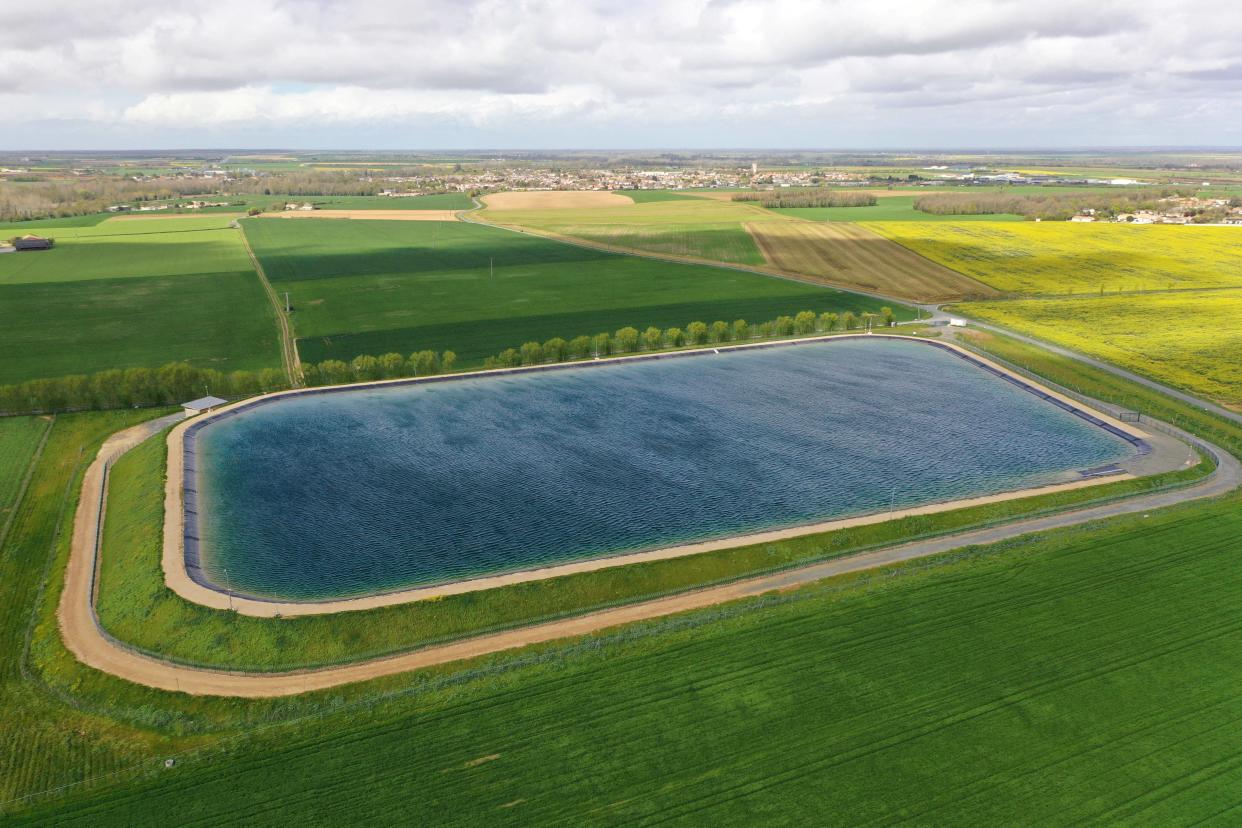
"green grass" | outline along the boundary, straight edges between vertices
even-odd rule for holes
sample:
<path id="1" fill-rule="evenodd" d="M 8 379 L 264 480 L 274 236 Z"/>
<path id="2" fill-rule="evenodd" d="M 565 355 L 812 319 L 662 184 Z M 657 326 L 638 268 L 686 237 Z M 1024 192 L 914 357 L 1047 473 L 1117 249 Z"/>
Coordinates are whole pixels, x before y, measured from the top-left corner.
<path id="1" fill-rule="evenodd" d="M 625 326 L 683 326 L 692 321 L 745 319 L 759 321 L 802 310 L 878 311 L 883 302 L 854 294 L 738 271 L 613 254 L 489 227 L 453 222 L 410 222 L 254 219 L 244 222 L 245 231 L 277 292 L 290 291 L 301 357 L 307 361 L 426 349 L 456 351 L 464 368 L 525 341 L 614 331 Z M 912 310 L 895 305 L 899 318 L 911 318 Z"/>
<path id="2" fill-rule="evenodd" d="M 3 530 L 10 516 L 14 499 L 17 495 L 32 458 L 44 433 L 48 427 L 48 420 L 40 417 L 0 417 L 0 539 L 3 539 Z"/>
<path id="3" fill-rule="evenodd" d="M 1023 216 L 1010 214 L 956 215 L 939 216 L 918 211 L 914 207 L 915 196 L 879 196 L 876 205 L 863 207 L 791 208 L 774 209 L 773 212 L 805 219 L 819 221 L 930 221 L 946 220 L 955 221 L 1025 221 Z"/>
<path id="4" fill-rule="evenodd" d="M 143 825 L 177 821 L 223 825 L 272 820 L 308 825 L 385 821 L 398 814 L 405 824 L 628 823 L 660 820 L 704 824 L 816 823 L 828 812 L 843 823 L 911 821 L 929 824 L 999 824 L 1014 820 L 1045 824 L 1126 821 L 1151 825 L 1211 818 L 1238 803 L 1242 777 L 1236 750 L 1242 735 L 1242 567 L 1242 513 L 1232 499 L 962 552 L 929 561 L 600 636 L 581 646 L 560 644 L 509 675 L 484 670 L 445 695 L 416 696 L 400 707 L 348 714 L 265 734 L 168 771 L 151 770 L 131 783 L 40 808 L 35 824 Z"/>
<path id="5" fill-rule="evenodd" d="M 92 279 L 74 282 L 49 281 L 25 284 L 0 284 L 0 346 L 7 356 L 0 363 L 0 384 L 116 368 L 155 367 L 181 359 L 200 366 L 229 370 L 280 366 L 280 351 L 274 313 L 253 271 L 138 278 Z"/>
<path id="6" fill-rule="evenodd" d="M 750 233 L 740 224 L 659 225 L 642 225 L 624 224 L 607 227 L 595 225 L 579 226 L 568 224 L 557 227 L 555 232 L 559 235 L 612 246 L 671 256 L 704 259 L 732 264 L 763 266 L 768 264 Z"/>
<path id="7" fill-rule="evenodd" d="M 375 196 L 280 196 L 248 197 L 257 206 L 267 206 L 272 203 L 285 201 L 301 203 L 310 202 L 323 209 L 339 209 L 362 210 L 370 209 L 387 210 L 407 209 L 412 210 L 463 210 L 473 208 L 473 203 L 467 195 L 459 193 L 442 194 L 395 198 Z"/>
<path id="8" fill-rule="evenodd" d="M 670 190 L 622 190 L 616 192 L 631 199 L 636 203 L 644 203 L 668 201 L 677 201 L 697 198 L 682 192 Z"/>

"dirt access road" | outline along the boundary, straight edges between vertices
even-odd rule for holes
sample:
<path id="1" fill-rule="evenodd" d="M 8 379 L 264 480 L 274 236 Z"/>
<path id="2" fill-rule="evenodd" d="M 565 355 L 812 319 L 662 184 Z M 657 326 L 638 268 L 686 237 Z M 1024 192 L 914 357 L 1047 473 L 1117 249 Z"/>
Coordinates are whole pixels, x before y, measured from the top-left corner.
<path id="1" fill-rule="evenodd" d="M 837 575 L 913 560 L 969 545 L 992 543 L 1030 533 L 1065 527 L 1114 516 L 1139 513 L 1187 501 L 1221 495 L 1236 489 L 1242 480 L 1242 465 L 1225 451 L 1211 447 L 1219 465 L 1210 476 L 1191 486 L 1071 511 L 907 543 L 665 598 L 472 638 L 393 656 L 313 670 L 277 674 L 230 672 L 181 666 L 131 651 L 102 631 L 94 611 L 93 596 L 96 553 L 108 465 L 123 453 L 176 421 L 177 414 L 129 428 L 108 439 L 87 471 L 75 519 L 74 537 L 58 614 L 62 636 L 68 648 L 82 663 L 133 682 L 166 690 L 205 695 L 257 698 L 293 695 L 595 632 L 620 625 L 656 618 L 800 586 Z"/>

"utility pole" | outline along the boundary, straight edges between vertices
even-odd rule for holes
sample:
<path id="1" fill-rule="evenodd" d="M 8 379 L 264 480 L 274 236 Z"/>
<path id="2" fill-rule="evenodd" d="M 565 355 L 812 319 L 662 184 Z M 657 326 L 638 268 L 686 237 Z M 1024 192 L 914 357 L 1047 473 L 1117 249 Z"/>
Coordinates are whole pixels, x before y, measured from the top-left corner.
<path id="1" fill-rule="evenodd" d="M 489 257 L 489 278 L 494 279 L 494 257 Z"/>
<path id="2" fill-rule="evenodd" d="M 288 290 L 285 293 L 286 306 L 285 310 L 288 315 L 291 311 L 290 299 Z"/>

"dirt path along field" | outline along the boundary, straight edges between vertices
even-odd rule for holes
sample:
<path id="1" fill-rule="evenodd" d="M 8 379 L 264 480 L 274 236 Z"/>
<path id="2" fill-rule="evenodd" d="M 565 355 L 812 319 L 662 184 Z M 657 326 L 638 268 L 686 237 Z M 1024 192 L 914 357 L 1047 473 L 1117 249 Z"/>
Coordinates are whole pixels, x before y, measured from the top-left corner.
<path id="1" fill-rule="evenodd" d="M 291 322 L 285 310 L 285 306 L 269 281 L 261 264 L 254 252 L 243 229 L 239 229 L 245 249 L 255 271 L 270 301 L 278 323 L 281 342 L 282 365 L 291 387 L 297 388 L 301 386 L 302 371 Z"/>
<path id="2" fill-rule="evenodd" d="M 838 222 L 791 221 L 781 222 L 747 223 L 745 227 L 755 240 L 768 262 L 783 271 L 818 277 L 835 286 L 859 288 L 919 302 L 937 302 L 972 297 L 994 297 L 1000 295 L 995 289 L 923 257 L 857 224 Z"/>

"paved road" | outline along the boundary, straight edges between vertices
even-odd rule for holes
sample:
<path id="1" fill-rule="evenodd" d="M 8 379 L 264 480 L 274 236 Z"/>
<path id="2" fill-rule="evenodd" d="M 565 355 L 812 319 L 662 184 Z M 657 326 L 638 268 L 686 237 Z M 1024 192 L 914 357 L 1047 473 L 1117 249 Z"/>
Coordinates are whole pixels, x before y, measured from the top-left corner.
<path id="1" fill-rule="evenodd" d="M 85 664 L 146 686 L 195 694 L 243 697 L 275 697 L 322 689 L 593 632 L 623 624 L 652 619 L 810 583 L 836 575 L 917 559 L 968 545 L 988 543 L 1115 516 L 1138 513 L 1196 499 L 1219 496 L 1237 488 L 1242 480 L 1242 465 L 1228 453 L 1211 446 L 1219 462 L 1213 473 L 1192 486 L 1037 518 L 908 543 L 677 595 L 427 648 L 400 655 L 315 670 L 277 674 L 229 672 L 180 666 L 129 650 L 101 630 L 91 601 L 107 464 L 176 419 L 176 415 L 133 427 L 110 437 L 86 473 L 75 522 L 74 539 L 58 613 L 62 635 L 67 647 Z"/>

